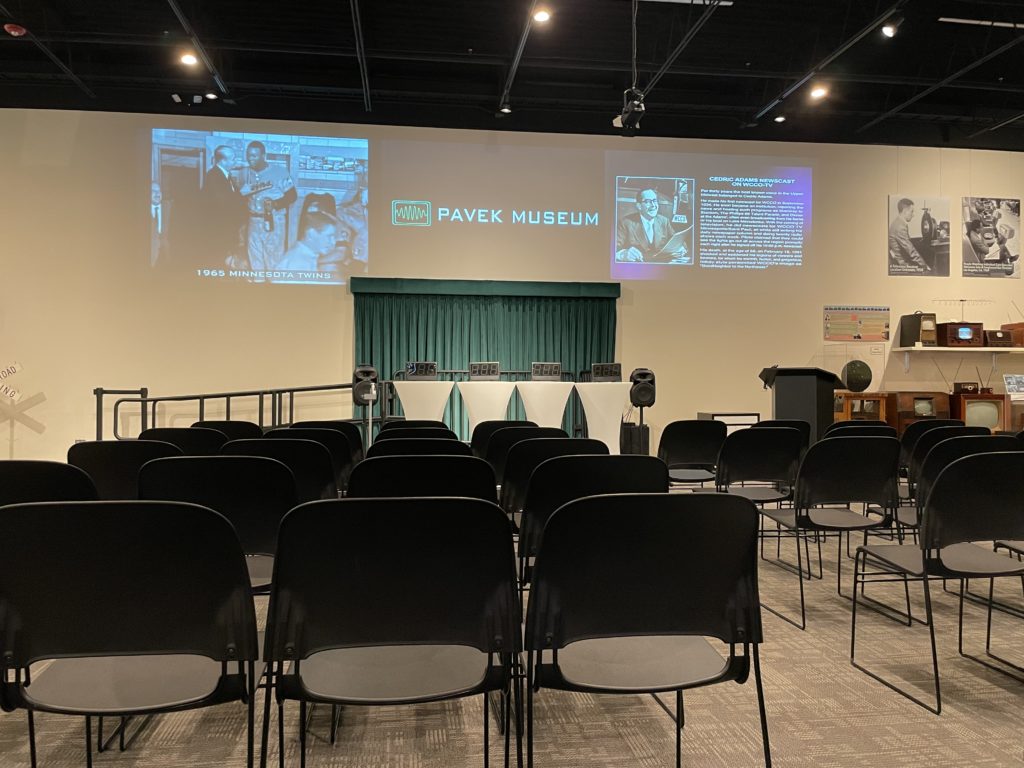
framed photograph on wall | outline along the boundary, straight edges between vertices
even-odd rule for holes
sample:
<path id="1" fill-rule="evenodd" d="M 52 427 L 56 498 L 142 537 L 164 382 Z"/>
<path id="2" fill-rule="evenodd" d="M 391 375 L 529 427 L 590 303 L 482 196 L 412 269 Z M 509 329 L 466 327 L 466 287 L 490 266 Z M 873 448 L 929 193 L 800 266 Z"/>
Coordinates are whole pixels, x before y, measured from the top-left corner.
<path id="1" fill-rule="evenodd" d="M 950 198 L 910 194 L 890 194 L 888 200 L 888 275 L 893 276 L 911 276 L 948 277 L 950 273 L 949 261 L 950 241 Z"/>

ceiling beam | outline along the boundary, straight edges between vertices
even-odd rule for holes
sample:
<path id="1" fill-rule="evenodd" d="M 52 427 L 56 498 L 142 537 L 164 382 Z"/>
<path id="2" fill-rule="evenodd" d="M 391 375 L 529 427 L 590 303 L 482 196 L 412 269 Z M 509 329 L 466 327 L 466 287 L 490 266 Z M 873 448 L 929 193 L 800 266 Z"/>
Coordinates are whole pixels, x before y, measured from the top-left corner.
<path id="1" fill-rule="evenodd" d="M 866 36 L 874 31 L 891 16 L 897 12 L 906 4 L 907 0 L 899 0 L 895 3 L 820 61 L 802 76 L 788 86 L 773 99 L 755 113 L 752 122 L 758 121 L 809 81 L 826 67 Z"/>
<path id="2" fill-rule="evenodd" d="M 365 47 L 359 7 L 359 0 L 350 0 L 352 18 L 355 42 L 356 53 L 363 93 L 364 110 L 368 112 L 372 111 L 368 73 L 368 64 Z"/>
<path id="3" fill-rule="evenodd" d="M 35 45 L 49 60 L 59 68 L 64 75 L 89 97 L 95 99 L 96 95 L 48 46 L 29 29 L 23 37 Z M 13 21 L 15 17 L 10 12 L 7 7 L 0 3 L 0 14 Z"/>
<path id="4" fill-rule="evenodd" d="M 189 39 L 196 53 L 212 77 L 226 103 L 233 103 L 230 91 L 192 25 L 176 0 L 166 0 Z"/>

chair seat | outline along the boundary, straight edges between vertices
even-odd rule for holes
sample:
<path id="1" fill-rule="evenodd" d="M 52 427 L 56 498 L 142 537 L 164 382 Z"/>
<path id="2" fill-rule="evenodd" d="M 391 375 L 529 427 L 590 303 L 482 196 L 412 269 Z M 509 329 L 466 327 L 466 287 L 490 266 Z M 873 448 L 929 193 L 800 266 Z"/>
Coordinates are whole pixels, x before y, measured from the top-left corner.
<path id="1" fill-rule="evenodd" d="M 694 468 L 690 469 L 686 468 L 678 468 L 676 469 L 669 469 L 669 478 L 670 482 L 683 483 L 699 483 L 713 481 L 715 478 L 715 473 L 705 469 Z"/>
<path id="2" fill-rule="evenodd" d="M 698 685 L 719 678 L 728 666 L 728 662 L 707 640 L 699 636 L 633 636 L 582 640 L 570 644 L 558 652 L 558 667 L 563 678 L 574 686 L 625 692 L 669 690 Z"/>
<path id="3" fill-rule="evenodd" d="M 51 711 L 75 714 L 127 714 L 179 707 L 197 703 L 213 693 L 221 676 L 221 664 L 202 655 L 155 655 L 66 658 L 52 660 L 42 671 L 33 674 L 31 684 L 24 689 L 26 699 L 35 707 Z"/>
<path id="4" fill-rule="evenodd" d="M 1017 554 L 1024 554 L 1024 540 L 1001 540 L 996 542 L 997 547 L 1008 549 Z"/>
<path id="5" fill-rule="evenodd" d="M 857 530 L 878 527 L 881 521 L 876 518 L 867 516 L 842 507 L 822 507 L 809 510 L 808 515 L 813 527 L 830 530 Z M 765 516 L 779 523 L 785 527 L 796 528 L 796 512 L 791 508 L 785 509 L 767 509 L 761 511 Z"/>
<path id="6" fill-rule="evenodd" d="M 270 586 L 272 580 L 274 561 L 274 556 L 258 554 L 256 555 L 247 555 L 245 560 L 249 575 L 250 583 L 253 589 L 264 589 Z"/>
<path id="7" fill-rule="evenodd" d="M 948 573 L 970 577 L 984 578 L 996 576 L 1024 574 L 1024 563 L 1003 554 L 994 553 L 991 549 L 971 543 L 961 543 L 944 548 L 940 553 L 941 564 Z M 859 547 L 857 551 L 864 551 L 874 563 L 916 576 L 924 575 L 923 551 L 915 545 L 870 545 L 865 547 Z"/>
<path id="8" fill-rule="evenodd" d="M 756 504 L 772 503 L 789 500 L 791 497 L 791 492 L 789 489 L 782 491 L 770 486 L 746 486 L 730 485 L 726 492 L 732 495 L 740 496 L 748 499 Z"/>
<path id="9" fill-rule="evenodd" d="M 914 505 L 902 505 L 896 508 L 895 520 L 903 527 L 915 528 L 919 527 L 919 520 L 917 507 Z M 869 511 L 879 515 L 884 513 L 882 509 L 873 506 L 869 506 Z"/>
<path id="10" fill-rule="evenodd" d="M 320 652 L 301 662 L 299 669 L 302 682 L 306 690 L 312 697 L 360 704 L 397 703 L 456 696 L 471 691 L 484 681 L 488 670 L 488 655 L 469 646 L 446 645 L 403 645 L 333 649 Z"/>

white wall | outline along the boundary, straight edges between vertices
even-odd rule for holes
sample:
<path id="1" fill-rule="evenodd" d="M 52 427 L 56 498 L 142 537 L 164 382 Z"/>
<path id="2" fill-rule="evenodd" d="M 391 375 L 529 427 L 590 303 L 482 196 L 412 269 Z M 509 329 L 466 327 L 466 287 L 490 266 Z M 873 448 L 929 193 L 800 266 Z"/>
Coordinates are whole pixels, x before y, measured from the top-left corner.
<path id="1" fill-rule="evenodd" d="M 958 318 L 958 310 L 933 302 L 948 297 L 992 300 L 970 309 L 968 318 L 995 327 L 1017 315 L 1010 300 L 1024 306 L 1022 281 L 960 278 L 960 196 L 1023 196 L 1024 154 L 941 149 L 518 134 L 52 111 L 2 110 L 0 119 L 0 366 L 17 359 L 25 368 L 10 381 L 29 397 L 41 391 L 47 399 L 28 413 L 47 427 L 41 436 L 22 426 L 0 423 L 0 457 L 62 458 L 74 439 L 94 436 L 93 387 L 149 387 L 152 395 L 342 382 L 350 377 L 353 359 L 352 297 L 346 288 L 262 285 L 155 278 L 148 268 L 148 224 L 141 213 L 149 197 L 149 132 L 155 127 L 309 133 L 328 136 L 364 136 L 370 139 L 371 275 L 380 276 L 573 281 L 609 280 L 609 224 L 591 236 L 515 240 L 484 231 L 454 248 L 434 239 L 429 247 L 411 247 L 408 233 L 390 227 L 390 198 L 488 191 L 521 185 L 545 205 L 564 205 L 565 190 L 577 190 L 581 202 L 604 206 L 603 221 L 611 222 L 603 156 L 610 151 L 772 156 L 797 159 L 814 167 L 814 234 L 802 269 L 744 273 L 691 269 L 684 279 L 667 282 L 622 282 L 617 353 L 625 370 L 647 365 L 657 373 L 658 403 L 646 416 L 654 428 L 702 410 L 770 410 L 770 400 L 755 374 L 767 364 L 841 366 L 848 354 L 823 347 L 821 323 L 824 303 L 890 305 L 894 327 L 899 315 L 920 309 Z M 917 191 L 951 198 L 951 278 L 889 278 L 886 272 L 887 194 Z M 897 355 L 849 346 L 882 374 L 885 389 L 944 387 L 930 360 L 917 361 L 906 374 Z M 340 398 L 308 402 L 304 414 L 347 412 Z M 1024 372 L 1024 359 L 1001 357 L 1000 372 Z M 976 379 L 972 356 L 959 378 Z M 435 163 L 434 173 L 424 175 L 424 157 Z M 948 378 L 956 364 L 940 360 Z M 988 355 L 976 360 L 987 376 Z"/>

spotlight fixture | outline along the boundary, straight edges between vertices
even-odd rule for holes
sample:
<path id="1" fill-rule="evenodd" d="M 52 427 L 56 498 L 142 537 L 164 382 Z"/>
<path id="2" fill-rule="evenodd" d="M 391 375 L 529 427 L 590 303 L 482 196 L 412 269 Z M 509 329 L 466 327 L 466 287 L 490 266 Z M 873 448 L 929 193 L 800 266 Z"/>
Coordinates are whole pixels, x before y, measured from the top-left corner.
<path id="1" fill-rule="evenodd" d="M 193 53 L 189 52 L 181 55 L 180 59 L 181 63 L 190 66 L 195 66 L 198 62 L 197 57 Z"/>
<path id="2" fill-rule="evenodd" d="M 541 23 L 545 23 L 549 21 L 551 17 L 551 12 L 545 8 L 541 8 L 536 11 L 533 16 L 534 21 Z"/>
<path id="3" fill-rule="evenodd" d="M 506 115 L 511 114 L 512 110 L 511 106 L 507 103 L 503 103 L 499 108 L 499 112 Z"/>
<path id="4" fill-rule="evenodd" d="M 12 37 L 18 38 L 26 35 L 28 31 L 25 27 L 15 23 L 5 23 L 3 26 L 4 31 Z"/>
<path id="5" fill-rule="evenodd" d="M 814 86 L 810 92 L 810 97 L 814 100 L 819 101 L 823 99 L 827 96 L 829 92 L 826 86 L 818 85 Z"/>
<path id="6" fill-rule="evenodd" d="M 783 115 L 778 115 L 774 118 L 774 122 L 780 124 L 785 122 L 787 118 Z"/>
<path id="7" fill-rule="evenodd" d="M 644 94 L 639 89 L 631 88 L 623 92 L 623 108 L 621 114 L 613 118 L 612 125 L 623 130 L 624 135 L 632 136 L 638 132 L 641 118 L 645 115 Z"/>
<path id="8" fill-rule="evenodd" d="M 177 103 L 181 104 L 182 100 L 179 94 L 175 93 L 172 93 L 171 96 L 172 100 L 176 103 Z"/>
<path id="9" fill-rule="evenodd" d="M 200 95 L 194 95 L 191 101 L 195 104 L 199 104 L 203 102 L 203 97 Z"/>
<path id="10" fill-rule="evenodd" d="M 890 39 L 894 37 L 899 27 L 904 21 L 904 17 L 896 15 L 891 17 L 885 22 L 881 28 L 882 35 Z"/>
<path id="11" fill-rule="evenodd" d="M 205 98 L 208 100 L 217 100 L 219 97 L 217 93 L 210 91 L 205 94 Z"/>

